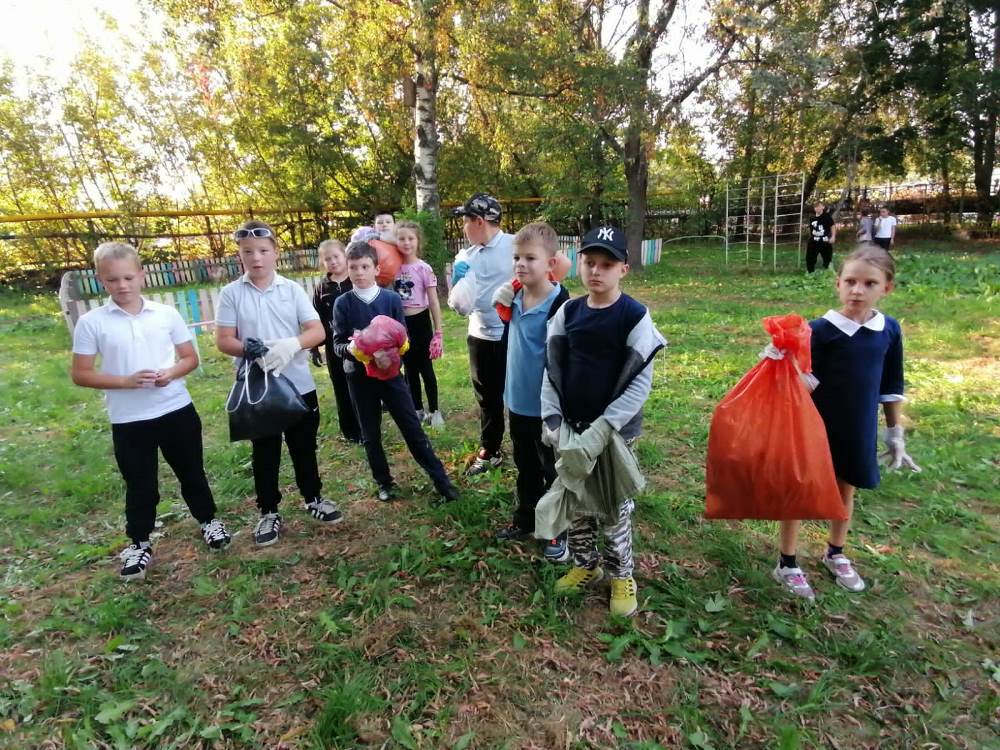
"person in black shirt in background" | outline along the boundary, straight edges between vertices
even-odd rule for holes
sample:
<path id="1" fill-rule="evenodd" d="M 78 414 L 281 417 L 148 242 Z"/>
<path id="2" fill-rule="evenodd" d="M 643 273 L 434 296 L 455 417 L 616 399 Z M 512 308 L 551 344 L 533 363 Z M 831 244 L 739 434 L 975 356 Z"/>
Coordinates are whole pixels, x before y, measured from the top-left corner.
<path id="1" fill-rule="evenodd" d="M 325 278 L 315 289 L 312 302 L 320 318 L 326 334 L 324 346 L 326 363 L 334 391 L 337 406 L 339 427 L 343 438 L 347 441 L 360 444 L 362 439 L 356 411 L 351 400 L 342 361 L 333 352 L 333 307 L 338 298 L 352 289 L 352 282 L 348 276 L 346 255 L 344 246 L 339 240 L 329 239 L 320 243 L 318 250 L 320 262 L 326 271 Z M 317 367 L 324 363 L 318 346 L 311 349 L 312 362 Z"/>
<path id="2" fill-rule="evenodd" d="M 822 202 L 817 202 L 814 206 L 815 215 L 810 219 L 810 235 L 807 247 L 806 264 L 807 272 L 814 272 L 818 255 L 822 258 L 824 269 L 830 266 L 832 261 L 833 247 L 836 237 L 836 228 L 832 216 L 827 211 L 827 206 Z"/>

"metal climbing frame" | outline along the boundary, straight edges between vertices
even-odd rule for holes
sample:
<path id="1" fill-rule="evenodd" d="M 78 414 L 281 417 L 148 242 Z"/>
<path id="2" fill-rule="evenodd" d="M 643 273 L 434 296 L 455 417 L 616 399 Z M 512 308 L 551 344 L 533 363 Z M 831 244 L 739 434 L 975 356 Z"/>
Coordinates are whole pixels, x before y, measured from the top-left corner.
<path id="1" fill-rule="evenodd" d="M 805 173 L 797 172 L 752 177 L 744 183 L 728 184 L 726 188 L 725 243 L 726 265 L 730 263 L 731 256 L 741 257 L 747 267 L 752 260 L 762 267 L 769 252 L 773 271 L 778 267 L 779 247 L 788 248 L 795 245 L 795 266 L 801 268 Z"/>

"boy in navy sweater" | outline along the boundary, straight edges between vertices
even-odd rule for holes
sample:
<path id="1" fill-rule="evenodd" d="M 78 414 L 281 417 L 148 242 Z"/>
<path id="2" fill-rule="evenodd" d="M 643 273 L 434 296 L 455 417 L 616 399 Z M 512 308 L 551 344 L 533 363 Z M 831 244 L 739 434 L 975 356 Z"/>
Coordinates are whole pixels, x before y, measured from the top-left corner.
<path id="1" fill-rule="evenodd" d="M 333 309 L 334 352 L 343 362 L 351 398 L 356 408 L 361 428 L 362 440 L 373 476 L 378 487 L 378 499 L 386 503 L 395 496 L 395 486 L 381 441 L 381 416 L 383 404 L 399 429 L 412 455 L 428 475 L 444 501 L 456 500 L 459 496 L 421 427 L 408 387 L 400 375 L 384 381 L 368 376 L 364 366 L 356 356 L 352 337 L 355 331 L 365 329 L 378 314 L 391 317 L 405 325 L 401 299 L 394 291 L 378 287 L 375 281 L 378 271 L 376 251 L 366 242 L 351 242 L 347 249 L 348 273 L 354 289 L 337 299 Z M 380 352 L 376 352 L 374 358 L 377 364 Z"/>

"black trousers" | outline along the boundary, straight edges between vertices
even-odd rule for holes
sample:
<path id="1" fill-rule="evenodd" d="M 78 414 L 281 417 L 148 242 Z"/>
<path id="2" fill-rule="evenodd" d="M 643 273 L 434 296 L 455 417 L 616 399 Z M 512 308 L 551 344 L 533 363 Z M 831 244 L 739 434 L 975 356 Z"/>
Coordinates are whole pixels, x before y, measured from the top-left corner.
<path id="1" fill-rule="evenodd" d="M 810 239 L 807 244 L 806 261 L 807 272 L 811 273 L 815 271 L 817 256 L 821 256 L 823 261 L 822 268 L 828 268 L 832 261 L 833 249 L 832 243 L 814 240 Z"/>
<path id="2" fill-rule="evenodd" d="M 367 376 L 364 372 L 363 365 L 358 365 L 358 370 L 348 376 L 348 386 L 359 417 L 365 451 L 375 482 L 381 486 L 389 486 L 393 480 L 381 439 L 382 405 L 386 408 L 402 434 L 410 453 L 431 479 L 438 492 L 450 487 L 450 481 L 441 462 L 436 455 L 419 421 L 407 386 L 403 378 L 398 376 L 387 380 L 381 380 Z"/>
<path id="3" fill-rule="evenodd" d="M 890 251 L 892 243 L 892 238 L 890 237 L 881 238 L 877 237 L 873 237 L 873 242 L 884 248 L 887 252 Z"/>
<path id="4" fill-rule="evenodd" d="M 505 383 L 507 346 L 505 341 L 491 341 L 469 336 L 467 340 L 470 359 L 471 380 L 480 411 L 481 433 L 481 445 L 489 454 L 494 454 L 500 450 L 504 431 L 504 410 L 503 395 Z"/>
<path id="5" fill-rule="evenodd" d="M 326 344 L 325 349 L 326 363 L 330 379 L 333 386 L 338 415 L 338 421 L 341 434 L 345 439 L 360 443 L 362 437 L 356 411 L 350 396 L 347 381 L 347 376 L 343 369 L 343 360 L 335 355 L 331 344 Z"/>
<path id="6" fill-rule="evenodd" d="M 192 403 L 182 408 L 153 419 L 112 425 L 114 455 L 126 486 L 126 533 L 135 545 L 147 541 L 155 526 L 156 508 L 160 498 L 158 486 L 158 453 L 161 453 L 179 481 L 182 496 L 195 519 L 204 524 L 215 517 L 216 505 L 204 471 L 201 419 Z"/>
<path id="7" fill-rule="evenodd" d="M 415 408 L 419 410 L 423 409 L 423 402 L 421 392 L 421 379 L 427 395 L 428 412 L 438 411 L 438 386 L 429 352 L 429 347 L 434 331 L 429 309 L 405 318 L 410 347 L 403 358 L 405 376 Z"/>
<path id="8" fill-rule="evenodd" d="M 293 465 L 296 483 L 303 498 L 308 501 L 320 495 L 321 485 L 317 462 L 317 434 L 320 421 L 317 393 L 313 391 L 301 395 L 311 410 L 295 424 L 280 434 L 252 441 L 252 463 L 258 507 L 262 513 L 276 513 L 282 496 L 279 487 L 279 472 L 281 457 L 281 445 L 283 436 Z"/>
<path id="9" fill-rule="evenodd" d="M 520 415 L 513 412 L 508 412 L 511 439 L 513 450 L 513 458 L 517 471 L 516 487 L 518 504 L 513 515 L 513 523 L 521 529 L 533 532 L 535 525 L 535 509 L 539 500 L 548 489 L 556 476 L 554 451 L 548 446 L 541 442 L 542 422 L 541 418 Z"/>

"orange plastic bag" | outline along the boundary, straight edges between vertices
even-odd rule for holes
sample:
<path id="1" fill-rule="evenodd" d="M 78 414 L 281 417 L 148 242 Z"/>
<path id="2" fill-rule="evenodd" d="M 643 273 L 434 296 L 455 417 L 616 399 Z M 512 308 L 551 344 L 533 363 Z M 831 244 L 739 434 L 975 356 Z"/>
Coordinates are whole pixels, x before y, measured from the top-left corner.
<path id="1" fill-rule="evenodd" d="M 840 497 L 824 423 L 798 374 L 811 372 L 810 329 L 805 319 L 797 315 L 766 317 L 763 323 L 775 347 L 786 352 L 783 360 L 763 359 L 747 373 L 716 407 L 710 427 L 706 474 L 706 517 L 718 519 L 808 520 L 813 519 L 846 520 L 845 508 Z"/>
<path id="2" fill-rule="evenodd" d="M 403 259 L 396 244 L 377 239 L 367 241 L 376 251 L 378 259 L 377 265 L 379 270 L 375 280 L 379 286 L 386 287 L 391 286 L 397 276 Z"/>

